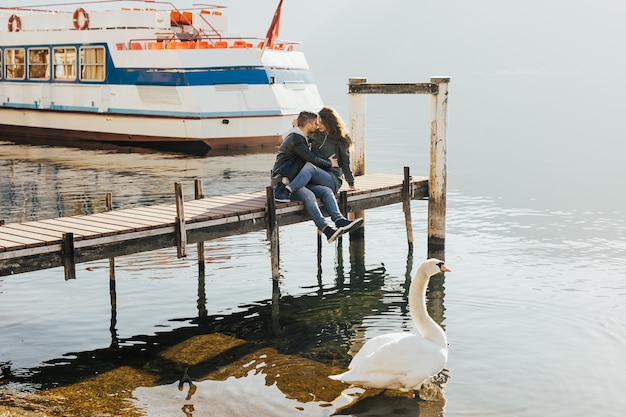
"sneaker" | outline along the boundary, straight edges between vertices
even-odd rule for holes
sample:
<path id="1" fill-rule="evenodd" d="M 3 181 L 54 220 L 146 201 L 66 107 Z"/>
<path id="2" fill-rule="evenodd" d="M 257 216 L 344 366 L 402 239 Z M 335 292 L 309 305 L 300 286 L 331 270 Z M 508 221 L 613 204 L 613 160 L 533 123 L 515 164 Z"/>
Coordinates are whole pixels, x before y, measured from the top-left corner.
<path id="1" fill-rule="evenodd" d="M 339 237 L 343 232 L 342 228 L 337 229 L 331 226 L 326 226 L 323 230 L 323 232 L 326 236 L 329 244 L 335 241 L 337 237 Z"/>
<path id="2" fill-rule="evenodd" d="M 280 202 L 290 202 L 290 200 L 291 192 L 288 190 L 283 182 L 278 182 L 274 190 L 274 195 L 275 201 Z"/>
<path id="3" fill-rule="evenodd" d="M 359 218 L 352 220 L 353 221 L 343 218 L 336 220 L 335 223 L 336 227 L 342 229 L 344 234 L 345 233 L 350 232 L 359 228 L 363 225 L 364 221 L 364 219 L 363 218 Z"/>

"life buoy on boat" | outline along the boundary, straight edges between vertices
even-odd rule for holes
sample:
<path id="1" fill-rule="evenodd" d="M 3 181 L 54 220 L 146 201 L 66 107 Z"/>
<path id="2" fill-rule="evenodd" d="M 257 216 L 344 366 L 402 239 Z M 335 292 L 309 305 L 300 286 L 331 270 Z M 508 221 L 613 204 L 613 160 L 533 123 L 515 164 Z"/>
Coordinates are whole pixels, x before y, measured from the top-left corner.
<path id="1" fill-rule="evenodd" d="M 87 12 L 82 8 L 77 8 L 73 14 L 73 25 L 76 30 L 83 30 L 87 29 L 89 22 L 89 17 Z M 79 22 L 81 15 L 82 17 L 82 24 Z"/>
<path id="2" fill-rule="evenodd" d="M 16 31 L 14 32 L 19 32 L 21 29 L 21 21 L 20 17 L 15 14 L 13 14 L 9 17 L 8 22 L 8 31 L 11 32 Z"/>

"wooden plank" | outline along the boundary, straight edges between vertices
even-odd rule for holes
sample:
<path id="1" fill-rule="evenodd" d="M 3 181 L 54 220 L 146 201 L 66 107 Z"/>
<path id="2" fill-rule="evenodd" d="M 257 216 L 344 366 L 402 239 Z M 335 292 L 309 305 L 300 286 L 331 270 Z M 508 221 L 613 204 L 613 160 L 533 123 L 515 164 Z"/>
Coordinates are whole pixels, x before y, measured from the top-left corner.
<path id="1" fill-rule="evenodd" d="M 23 246 L 21 248 L 4 252 L 0 252 L 0 261 L 13 260 L 19 260 L 31 256 L 38 256 L 42 254 L 47 254 L 56 252 L 60 253 L 61 249 L 61 244 L 55 245 L 43 246 L 27 248 Z"/>
<path id="2" fill-rule="evenodd" d="M 128 227 L 133 229 L 138 230 L 149 228 L 158 224 L 152 221 L 139 218 L 122 215 L 118 213 L 114 212 L 104 212 L 106 213 L 101 213 L 90 215 L 90 218 L 97 220 L 101 219 L 106 223 L 119 225 L 121 226 L 128 225 Z"/>
<path id="3" fill-rule="evenodd" d="M 265 205 L 264 201 L 258 198 L 252 199 L 239 200 L 235 200 L 231 198 L 212 198 L 210 202 L 212 206 L 211 208 L 219 207 L 236 208 L 240 207 L 244 210 L 257 209 L 263 209 Z M 206 208 L 209 206 L 206 204 L 196 204 L 201 202 L 199 201 L 194 201 L 186 204 L 186 207 L 197 208 Z"/>
<path id="4" fill-rule="evenodd" d="M 60 225 L 52 223 L 43 223 L 43 220 L 38 222 L 30 222 L 23 224 L 30 227 L 37 228 L 48 231 L 56 231 L 61 233 L 61 235 L 67 231 L 67 227 Z M 80 233 L 76 230 L 74 230 L 74 240 L 82 239 L 87 232 Z"/>
<path id="5" fill-rule="evenodd" d="M 214 201 L 209 204 L 200 207 L 196 205 L 192 206 L 186 204 L 185 208 L 189 210 L 192 214 L 188 220 L 198 221 L 204 218 L 216 218 L 234 215 L 242 215 L 254 212 L 263 212 L 265 207 L 258 207 L 255 205 L 249 203 L 245 203 L 242 205 L 225 205 Z"/>
<path id="6" fill-rule="evenodd" d="M 93 236 L 88 239 L 85 239 L 81 241 L 75 241 L 75 248 L 85 248 L 93 246 L 108 245 L 116 243 L 122 243 L 126 241 L 149 239 L 164 235 L 170 235 L 173 240 L 174 224 L 171 225 L 140 231 L 135 231 L 124 234 L 117 234 L 106 236 Z M 154 247 L 154 249 L 161 249 L 161 247 Z"/>
<path id="7" fill-rule="evenodd" d="M 0 235 L 4 240 L 17 243 L 26 245 L 26 247 L 36 246 L 40 246 L 45 245 L 45 241 L 38 239 L 21 236 L 17 234 L 12 234 L 10 230 L 4 231 L 0 231 Z M 16 233 L 15 231 L 12 232 Z"/>
<path id="8" fill-rule="evenodd" d="M 153 219 L 161 223 L 161 224 L 172 223 L 174 222 L 175 215 L 175 211 L 171 212 L 162 210 L 155 206 L 153 207 L 139 207 L 127 210 L 132 210 L 132 212 L 125 212 L 126 215 L 144 216 L 147 218 Z M 123 212 L 120 210 L 113 212 L 116 213 Z"/>
<path id="9" fill-rule="evenodd" d="M 208 201 L 204 200 L 191 202 L 186 204 L 185 207 L 188 207 L 196 213 L 209 212 L 217 210 L 219 212 L 245 212 L 253 210 L 264 210 L 264 203 L 257 200 L 248 200 L 234 201 L 230 199 L 213 199 L 213 198 Z"/>
<path id="10" fill-rule="evenodd" d="M 238 200 L 234 200 L 231 198 L 215 198 L 214 201 L 221 202 L 223 203 L 224 207 L 231 207 L 237 211 L 263 210 L 265 206 L 265 202 L 262 200 L 257 198 L 253 199 Z"/>
<path id="11" fill-rule="evenodd" d="M 364 84 L 349 84 L 349 94 L 437 94 L 438 89 L 438 85 L 434 83 L 393 83 L 381 84 L 371 83 L 367 84 L 363 83 Z"/>
<path id="12" fill-rule="evenodd" d="M 116 232 L 122 232 L 126 230 L 131 229 L 132 231 L 132 227 L 116 224 L 104 222 L 94 218 L 93 216 L 79 216 L 75 217 L 70 217 L 62 218 L 69 223 L 74 224 L 80 227 L 89 227 L 99 231 L 103 233 Z"/>
<path id="13" fill-rule="evenodd" d="M 113 226 L 103 226 L 91 224 L 87 221 L 70 217 L 65 217 L 63 218 L 43 220 L 42 223 L 47 224 L 54 224 L 67 227 L 66 232 L 74 232 L 75 229 L 79 233 L 86 234 L 87 231 L 89 235 L 103 235 L 112 234 L 124 229 L 122 228 L 113 228 Z"/>
<path id="14" fill-rule="evenodd" d="M 26 230 L 20 230 L 20 228 L 15 228 L 11 227 L 3 226 L 3 230 L 0 232 L 0 236 L 8 240 L 14 240 L 20 242 L 22 241 L 14 239 L 14 237 L 21 239 L 27 239 L 38 242 L 35 246 L 45 245 L 54 242 L 58 242 L 59 238 L 46 235 Z"/>
<path id="15" fill-rule="evenodd" d="M 185 206 L 186 212 L 190 212 L 191 216 L 198 217 L 206 216 L 208 217 L 223 214 L 227 215 L 244 214 L 257 211 L 255 212 L 263 211 L 263 209 L 257 206 L 247 206 L 244 204 L 233 204 L 229 205 L 223 205 L 209 209 L 198 208 L 198 207 Z"/>
<path id="16" fill-rule="evenodd" d="M 107 214 L 115 216 L 117 218 L 136 220 L 144 222 L 148 222 L 155 225 L 162 224 L 164 223 L 165 219 L 162 218 L 162 216 L 156 216 L 151 213 L 140 212 L 133 209 L 126 209 L 101 214 Z"/>
<path id="17" fill-rule="evenodd" d="M 22 244 L 12 241 L 5 240 L 0 237 L 0 250 L 3 251 L 7 251 L 11 250 L 12 251 L 18 249 L 27 247 L 25 246 L 27 245 Z"/>
<path id="18" fill-rule="evenodd" d="M 151 226 L 151 224 L 139 223 L 125 219 L 116 218 L 116 216 L 101 216 L 96 214 L 83 218 L 89 222 L 84 224 L 86 224 L 105 229 L 116 230 L 122 233 L 127 230 L 129 231 L 146 228 Z M 106 213 L 100 213 L 103 214 L 108 214 Z"/>
<path id="19" fill-rule="evenodd" d="M 4 230 L 12 229 L 12 230 L 24 232 L 26 237 L 30 233 L 36 234 L 47 237 L 47 239 L 54 240 L 59 240 L 62 236 L 62 232 L 54 231 L 35 227 L 25 224 L 20 224 L 14 223 L 3 226 L 0 230 L 0 234 Z"/>

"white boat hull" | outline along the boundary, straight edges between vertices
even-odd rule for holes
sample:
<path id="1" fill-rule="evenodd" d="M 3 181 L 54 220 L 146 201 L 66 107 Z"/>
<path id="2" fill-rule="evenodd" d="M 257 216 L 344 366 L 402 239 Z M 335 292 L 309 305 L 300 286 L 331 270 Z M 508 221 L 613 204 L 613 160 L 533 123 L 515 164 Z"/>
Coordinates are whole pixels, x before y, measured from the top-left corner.
<path id="1" fill-rule="evenodd" d="M 261 41 L 258 45 L 222 33 L 225 26 L 221 13 L 193 14 L 193 20 L 216 31 L 208 35 L 205 29 L 170 23 L 170 11 L 143 10 L 85 12 L 90 18 L 85 30 L 67 13 L 0 13 L 0 18 L 13 18 L 13 27 L 4 28 L 0 41 L 4 70 L 0 79 L 0 133 L 6 140 L 17 136 L 70 141 L 127 142 L 137 144 L 197 142 L 212 149 L 241 149 L 277 146 L 299 112 L 303 110 L 318 111 L 323 104 L 303 53 L 284 46 L 268 48 Z M 101 55 L 98 72 L 102 79 L 86 79 L 85 57 L 97 55 Z M 64 66 L 71 68 L 71 76 L 59 77 L 58 53 L 65 48 L 72 53 Z M 194 32 L 194 42 L 180 39 L 181 33 Z M 131 28 L 119 25 L 146 25 Z M 20 22 L 18 32 L 15 20 Z"/>

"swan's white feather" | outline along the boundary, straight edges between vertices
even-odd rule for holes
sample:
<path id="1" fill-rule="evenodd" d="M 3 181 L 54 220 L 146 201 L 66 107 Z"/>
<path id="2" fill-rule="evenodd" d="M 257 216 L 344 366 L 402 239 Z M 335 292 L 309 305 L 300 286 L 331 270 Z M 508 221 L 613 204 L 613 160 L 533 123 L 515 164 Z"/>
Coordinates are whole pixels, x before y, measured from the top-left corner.
<path id="1" fill-rule="evenodd" d="M 419 322 L 414 320 L 418 333 L 408 332 L 392 333 L 378 336 L 368 341 L 353 358 L 349 366 L 349 370 L 341 374 L 329 376 L 330 378 L 353 384 L 374 388 L 412 390 L 418 390 L 424 381 L 442 370 L 445 365 L 448 356 L 447 341 L 444 334 L 432 336 L 432 340 L 421 334 L 438 334 L 432 331 L 432 326 L 438 326 L 426 313 L 424 296 L 425 288 L 431 275 L 439 271 L 434 267 L 442 261 L 432 259 L 426 261 L 418 270 L 412 286 L 409 304 L 419 317 Z"/>

